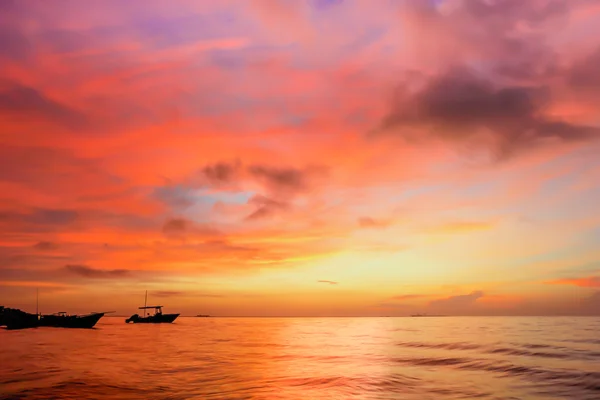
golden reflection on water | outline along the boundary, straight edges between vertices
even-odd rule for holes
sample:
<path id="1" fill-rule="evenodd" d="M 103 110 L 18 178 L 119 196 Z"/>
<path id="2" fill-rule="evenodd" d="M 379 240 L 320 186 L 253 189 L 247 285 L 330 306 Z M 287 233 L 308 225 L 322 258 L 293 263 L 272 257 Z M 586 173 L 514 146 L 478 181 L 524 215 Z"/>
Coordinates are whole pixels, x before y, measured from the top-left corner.
<path id="1" fill-rule="evenodd" d="M 124 318 L 105 318 L 93 330 L 37 329 L 18 331 L 0 331 L 0 393 L 5 396 L 25 395 L 29 398 L 102 398 L 165 399 L 212 398 L 297 399 L 302 398 L 417 399 L 514 398 L 543 399 L 564 396 L 580 399 L 600 399 L 600 341 L 597 334 L 600 323 L 598 318 L 190 318 L 181 317 L 172 325 L 124 324 Z"/>

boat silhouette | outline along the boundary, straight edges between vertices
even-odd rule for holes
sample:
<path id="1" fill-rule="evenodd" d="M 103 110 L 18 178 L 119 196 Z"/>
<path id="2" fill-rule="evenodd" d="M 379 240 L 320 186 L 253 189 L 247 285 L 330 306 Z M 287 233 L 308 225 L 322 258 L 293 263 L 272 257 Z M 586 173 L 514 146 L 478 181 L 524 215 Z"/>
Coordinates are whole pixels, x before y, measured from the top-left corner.
<path id="1" fill-rule="evenodd" d="M 105 314 L 104 312 L 98 312 L 85 315 L 69 315 L 65 312 L 60 312 L 53 314 L 40 316 L 39 326 L 70 328 L 93 328 L 95 325 Z"/>
<path id="2" fill-rule="evenodd" d="M 105 312 L 97 312 L 84 315 L 69 315 L 65 312 L 61 312 L 48 315 L 28 313 L 18 309 L 0 307 L 0 325 L 4 325 L 8 330 L 44 327 L 73 328 L 93 328 L 98 321 L 105 315 Z"/>
<path id="3" fill-rule="evenodd" d="M 0 326 L 4 326 L 8 329 L 18 329 L 35 328 L 39 326 L 39 315 L 25 312 L 19 309 L 14 309 L 6 307 L 0 307 Z"/>
<path id="4" fill-rule="evenodd" d="M 411 317 L 444 317 L 447 315 L 441 315 L 423 314 L 412 314 Z"/>
<path id="5" fill-rule="evenodd" d="M 181 314 L 162 314 L 162 306 L 147 306 L 147 292 L 146 290 L 145 300 L 145 304 L 143 307 L 139 307 L 140 310 L 144 310 L 144 315 L 142 316 L 135 314 L 124 321 L 127 323 L 171 323 Z M 147 314 L 146 310 L 154 309 L 154 314 Z"/>

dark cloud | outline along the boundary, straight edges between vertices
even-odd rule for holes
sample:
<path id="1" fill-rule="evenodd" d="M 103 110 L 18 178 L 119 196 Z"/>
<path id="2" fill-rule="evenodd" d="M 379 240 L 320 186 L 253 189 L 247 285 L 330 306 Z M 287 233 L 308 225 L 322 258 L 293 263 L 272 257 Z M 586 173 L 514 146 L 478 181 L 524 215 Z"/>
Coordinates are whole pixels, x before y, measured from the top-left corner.
<path id="1" fill-rule="evenodd" d="M 384 220 L 380 220 L 369 217 L 362 217 L 358 219 L 358 223 L 360 227 L 365 228 L 385 228 L 389 226 L 391 222 Z"/>
<path id="2" fill-rule="evenodd" d="M 50 250 L 55 250 L 59 248 L 58 244 L 54 243 L 55 242 L 44 241 L 40 241 L 34 245 L 35 250 L 36 249 L 45 251 Z"/>
<path id="3" fill-rule="evenodd" d="M 119 190 L 120 186 L 124 181 L 117 176 L 107 172 L 99 159 L 85 158 L 75 152 L 63 149 L 35 145 L 34 139 L 31 146 L 16 146 L 5 144 L 0 147 L 0 180 L 11 182 L 33 188 L 35 191 L 49 193 L 53 195 L 57 193 L 84 194 L 92 195 L 101 193 L 108 186 Z M 94 185 L 81 185 L 82 178 L 87 182 L 94 182 Z"/>
<path id="4" fill-rule="evenodd" d="M 159 187 L 155 189 L 153 194 L 155 198 L 169 206 L 169 207 L 177 209 L 190 207 L 194 204 L 193 195 L 194 188 L 188 187 L 181 185 L 176 185 L 174 186 L 169 186 Z"/>
<path id="5" fill-rule="evenodd" d="M 130 276 L 130 271 L 123 269 L 105 270 L 97 269 L 84 265 L 72 264 L 68 264 L 64 268 L 67 272 L 87 278 L 100 279 L 122 278 Z"/>
<path id="6" fill-rule="evenodd" d="M 594 91 L 596 95 L 600 95 L 600 70 L 599 66 L 600 64 L 600 47 L 598 49 L 573 66 L 570 70 L 568 76 L 568 83 L 574 87 L 585 92 L 590 91 Z"/>
<path id="7" fill-rule="evenodd" d="M 407 138 L 436 137 L 449 141 L 482 145 L 492 151 L 497 160 L 507 158 L 522 150 L 531 148 L 548 139 L 567 141 L 583 140 L 597 137 L 600 130 L 594 127 L 572 124 L 543 116 L 549 93 L 546 87 L 524 86 L 497 86 L 465 68 L 457 68 L 449 71 L 426 82 L 422 89 L 412 93 L 406 89 L 401 89 L 388 114 L 381 123 L 381 132 L 400 135 Z"/>
<path id="8" fill-rule="evenodd" d="M 48 225 L 66 225 L 70 224 L 74 222 L 78 219 L 79 215 L 78 211 L 73 210 L 57 209 L 36 209 L 33 213 L 28 215 L 26 218 L 27 221 L 35 224 Z"/>
<path id="9" fill-rule="evenodd" d="M 306 172 L 295 168 L 280 168 L 257 165 L 248 167 L 248 172 L 253 176 L 264 182 L 269 186 L 277 191 L 282 190 L 288 190 L 295 191 L 304 189 L 306 186 Z"/>
<path id="10" fill-rule="evenodd" d="M 227 183 L 231 182 L 236 179 L 240 171 L 241 163 L 238 159 L 234 162 L 229 163 L 225 162 L 221 162 L 206 166 L 202 170 L 203 174 L 213 183 Z"/>
<path id="11" fill-rule="evenodd" d="M 88 124 L 87 117 L 83 114 L 57 101 L 50 98 L 41 92 L 34 88 L 12 82 L 0 81 L 0 116 L 18 117 L 24 120 L 37 119 L 41 118 L 74 128 L 80 128 Z"/>
<path id="12" fill-rule="evenodd" d="M 258 220 L 268 218 L 281 211 L 286 210 L 289 206 L 287 203 L 269 198 L 261 195 L 256 195 L 249 200 L 249 204 L 250 203 L 256 206 L 256 210 L 246 217 L 246 220 Z"/>
<path id="13" fill-rule="evenodd" d="M 222 237 L 222 233 L 215 228 L 206 224 L 198 224 L 190 220 L 182 218 L 172 218 L 163 223 L 162 231 L 164 235 L 170 238 L 184 240 L 189 237 L 193 237 L 200 240 L 202 238 L 212 240 L 218 240 Z"/>
<path id="14" fill-rule="evenodd" d="M 9 211 L 0 213 L 0 222 L 6 223 L 12 227 L 19 226 L 19 230 L 23 232 L 43 232 L 52 231 L 73 224 L 78 220 L 80 215 L 78 211 L 65 209 L 49 209 L 39 208 L 27 213 L 21 212 L 13 212 Z"/>
<path id="15" fill-rule="evenodd" d="M 457 311 L 466 307 L 472 306 L 476 301 L 484 296 L 484 293 L 481 291 L 474 291 L 467 295 L 462 295 L 452 296 L 447 298 L 435 300 L 429 303 L 430 307 L 435 308 L 453 310 Z"/>
<path id="16" fill-rule="evenodd" d="M 185 232 L 187 230 L 189 223 L 187 220 L 180 218 L 174 218 L 169 220 L 164 224 L 162 229 L 164 233 L 168 234 Z"/>
<path id="17" fill-rule="evenodd" d="M 13 27 L 10 27 L 0 23 L 0 50 L 0 59 L 18 61 L 23 61 L 29 58 L 33 50 L 33 46 L 30 38 L 29 38 Z"/>
<path id="18" fill-rule="evenodd" d="M 331 285 L 335 285 L 339 284 L 339 282 L 328 280 L 319 280 L 316 282 L 321 283 L 325 283 Z"/>

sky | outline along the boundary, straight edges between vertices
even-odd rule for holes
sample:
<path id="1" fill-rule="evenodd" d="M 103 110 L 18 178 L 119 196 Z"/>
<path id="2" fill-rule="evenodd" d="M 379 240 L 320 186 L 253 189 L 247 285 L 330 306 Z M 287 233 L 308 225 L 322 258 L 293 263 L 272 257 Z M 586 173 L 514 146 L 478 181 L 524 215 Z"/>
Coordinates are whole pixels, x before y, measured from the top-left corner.
<path id="1" fill-rule="evenodd" d="M 149 302 L 165 305 L 164 312 L 234 316 L 398 316 L 419 313 L 454 315 L 600 315 L 600 36 L 600 2 L 596 0 L 229 0 L 210 1 L 156 0 L 3 0 L 0 9 L 0 304 L 34 312 L 38 289 L 41 312 L 81 312 L 111 310 L 133 315 L 148 290 Z"/>

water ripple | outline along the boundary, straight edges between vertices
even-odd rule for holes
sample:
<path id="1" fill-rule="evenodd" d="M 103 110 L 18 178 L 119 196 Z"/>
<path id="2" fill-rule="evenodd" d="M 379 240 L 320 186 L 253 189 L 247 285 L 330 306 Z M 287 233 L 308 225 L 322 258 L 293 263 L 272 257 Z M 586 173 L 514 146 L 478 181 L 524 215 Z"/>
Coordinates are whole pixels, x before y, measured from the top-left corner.
<path id="1" fill-rule="evenodd" d="M 36 330 L 15 332 L 0 330 L 0 399 L 182 399 L 413 399 L 417 400 L 502 399 L 559 399 L 600 400 L 600 340 L 596 337 L 600 318 L 442 318 L 345 318 L 279 319 L 181 318 L 176 324 L 161 326 L 137 326 L 124 324 L 121 318 L 103 318 L 94 331 Z"/>

